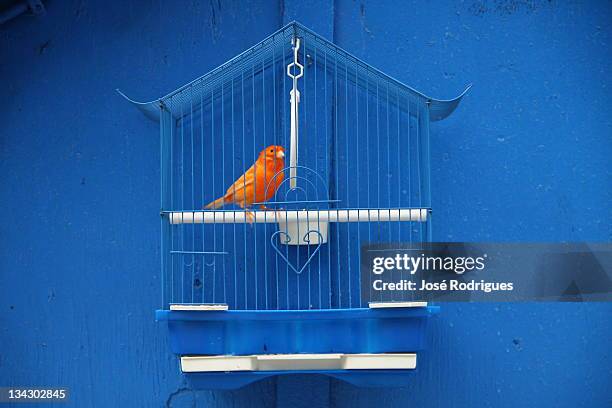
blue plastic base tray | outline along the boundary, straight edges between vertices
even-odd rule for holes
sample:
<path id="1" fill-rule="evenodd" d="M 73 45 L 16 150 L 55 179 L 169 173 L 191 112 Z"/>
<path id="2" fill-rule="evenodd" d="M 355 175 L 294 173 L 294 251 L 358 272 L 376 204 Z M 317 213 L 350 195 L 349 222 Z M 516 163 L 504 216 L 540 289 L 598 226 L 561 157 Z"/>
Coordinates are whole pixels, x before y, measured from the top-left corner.
<path id="1" fill-rule="evenodd" d="M 179 355 L 240 355 L 263 354 L 326 353 L 370 353 L 415 352 L 424 348 L 424 334 L 428 317 L 440 310 L 435 306 L 417 308 L 303 310 L 295 311 L 178 311 L 158 310 L 155 317 L 160 321 L 167 321 L 172 351 Z"/>
<path id="2" fill-rule="evenodd" d="M 172 351 L 178 355 L 242 355 L 265 354 L 328 353 L 373 353 L 416 352 L 425 348 L 424 337 L 428 317 L 439 312 L 439 307 L 429 306 L 420 308 L 351 309 L 281 311 L 180 311 L 158 310 L 156 314 L 157 321 L 167 321 Z M 294 371 L 255 371 L 251 372 L 207 373 L 185 373 L 192 386 L 197 389 L 234 389 L 271 376 L 298 373 Z M 299 371 L 299 373 L 314 373 L 327 375 L 360 386 L 382 386 L 389 387 L 406 385 L 407 377 L 415 370 L 335 370 L 331 371 Z"/>
<path id="3" fill-rule="evenodd" d="M 341 380 L 360 387 L 399 387 L 408 386 L 409 376 L 413 375 L 415 370 L 340 370 L 334 370 L 332 371 L 301 371 L 297 372 L 275 371 L 215 373 L 190 373 L 185 375 L 189 384 L 193 389 L 214 390 L 227 390 L 236 389 L 247 385 L 273 376 L 282 375 L 305 374 L 321 374 Z"/>

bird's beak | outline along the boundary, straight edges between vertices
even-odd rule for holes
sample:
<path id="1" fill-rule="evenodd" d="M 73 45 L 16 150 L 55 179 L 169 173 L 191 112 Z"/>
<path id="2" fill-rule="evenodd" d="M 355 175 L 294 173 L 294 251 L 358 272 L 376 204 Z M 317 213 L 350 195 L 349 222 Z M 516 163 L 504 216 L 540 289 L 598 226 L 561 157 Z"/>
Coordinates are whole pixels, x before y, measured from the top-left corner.
<path id="1" fill-rule="evenodd" d="M 276 157 L 280 159 L 285 157 L 285 153 L 281 150 L 279 150 L 278 152 L 277 150 Z"/>

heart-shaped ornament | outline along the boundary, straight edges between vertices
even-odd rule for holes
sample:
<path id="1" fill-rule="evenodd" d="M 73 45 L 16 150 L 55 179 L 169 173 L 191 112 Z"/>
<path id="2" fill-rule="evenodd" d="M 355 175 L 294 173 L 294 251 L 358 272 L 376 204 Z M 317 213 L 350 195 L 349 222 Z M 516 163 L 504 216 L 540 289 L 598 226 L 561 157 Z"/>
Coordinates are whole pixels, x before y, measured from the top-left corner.
<path id="1" fill-rule="evenodd" d="M 298 265 L 299 269 L 294 266 L 278 247 L 275 242 L 275 237 L 281 234 L 286 235 L 283 241 L 286 245 L 291 241 L 291 237 L 287 233 L 283 231 L 277 231 L 271 235 L 270 239 L 271 245 L 278 254 L 296 274 L 301 274 L 304 270 L 309 264 L 320 249 L 321 245 L 322 237 L 320 232 L 315 230 L 309 230 L 304 236 L 303 241 L 310 242 L 310 234 L 315 233 L 319 235 L 318 243 L 315 248 L 306 261 L 302 266 Z"/>

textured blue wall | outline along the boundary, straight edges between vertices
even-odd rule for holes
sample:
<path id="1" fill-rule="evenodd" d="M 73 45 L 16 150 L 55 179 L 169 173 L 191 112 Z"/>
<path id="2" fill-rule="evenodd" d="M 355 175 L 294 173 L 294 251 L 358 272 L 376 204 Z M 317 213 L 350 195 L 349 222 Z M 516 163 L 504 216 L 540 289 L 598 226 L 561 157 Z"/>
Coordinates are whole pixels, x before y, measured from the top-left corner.
<path id="1" fill-rule="evenodd" d="M 22 17 L 0 28 L 0 169 L 3 179 L 0 188 L 0 385 L 61 385 L 73 388 L 72 406 L 338 406 L 610 406 L 612 305 L 581 304 L 446 305 L 429 330 L 431 347 L 407 388 L 384 391 L 360 389 L 327 378 L 300 376 L 267 380 L 234 392 L 192 392 L 184 384 L 167 343 L 165 329 L 153 321 L 153 310 L 159 306 L 159 223 L 155 215 L 159 209 L 159 150 L 156 125 L 145 120 L 113 92 L 119 86 L 141 100 L 159 96 L 206 72 L 295 18 L 376 66 L 420 90 L 437 97 L 453 97 L 468 81 L 476 84 L 455 115 L 432 126 L 434 237 L 443 240 L 498 240 L 511 241 L 610 240 L 612 236 L 611 122 L 609 65 L 611 52 L 610 3 L 488 0 L 445 3 L 325 1 L 308 3 L 290 2 L 128 2 L 76 1 L 69 3 L 50 2 L 46 18 Z"/>

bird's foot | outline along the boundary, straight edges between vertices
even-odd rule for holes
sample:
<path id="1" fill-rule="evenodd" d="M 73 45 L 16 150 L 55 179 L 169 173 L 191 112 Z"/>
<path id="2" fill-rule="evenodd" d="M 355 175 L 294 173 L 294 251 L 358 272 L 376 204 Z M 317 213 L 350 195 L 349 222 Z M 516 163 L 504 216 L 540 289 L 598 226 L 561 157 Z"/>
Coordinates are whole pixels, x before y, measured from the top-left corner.
<path id="1" fill-rule="evenodd" d="M 253 212 L 249 210 L 245 211 L 245 216 L 248 223 L 252 226 L 255 220 L 255 216 L 254 212 Z"/>
<path id="2" fill-rule="evenodd" d="M 285 209 L 283 207 L 273 208 L 268 207 L 262 204 L 261 203 L 260 208 L 261 210 L 268 211 L 281 211 Z"/>

